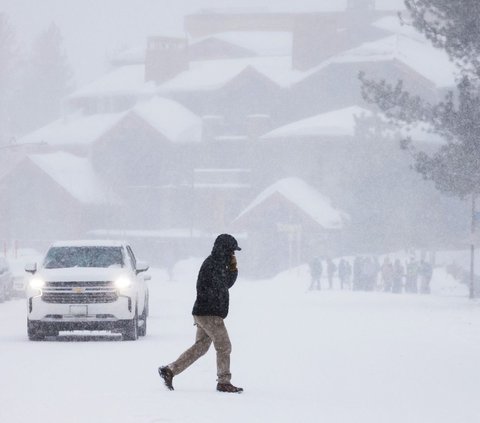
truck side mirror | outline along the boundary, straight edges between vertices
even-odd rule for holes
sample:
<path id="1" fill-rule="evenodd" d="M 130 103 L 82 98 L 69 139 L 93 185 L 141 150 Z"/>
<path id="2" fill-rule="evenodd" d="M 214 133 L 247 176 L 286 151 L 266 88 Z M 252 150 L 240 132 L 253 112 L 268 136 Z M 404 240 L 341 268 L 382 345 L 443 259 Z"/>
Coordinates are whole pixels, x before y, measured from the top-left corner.
<path id="1" fill-rule="evenodd" d="M 149 269 L 149 265 L 145 262 L 138 261 L 136 267 L 136 274 L 147 271 Z"/>
<path id="2" fill-rule="evenodd" d="M 37 272 L 37 264 L 35 263 L 29 263 L 25 265 L 25 271 L 29 273 L 33 274 Z"/>

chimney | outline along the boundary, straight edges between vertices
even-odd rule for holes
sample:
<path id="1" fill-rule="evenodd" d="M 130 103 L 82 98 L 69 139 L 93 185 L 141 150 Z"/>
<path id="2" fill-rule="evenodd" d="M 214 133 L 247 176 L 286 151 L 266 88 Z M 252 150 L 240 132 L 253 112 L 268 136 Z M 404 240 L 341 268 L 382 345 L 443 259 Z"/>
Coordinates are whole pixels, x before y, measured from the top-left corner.
<path id="1" fill-rule="evenodd" d="M 145 82 L 154 81 L 158 84 L 172 78 L 181 72 L 188 69 L 188 44 L 186 39 L 173 37 L 159 36 L 149 37 L 147 41 L 147 47 L 145 63 Z"/>

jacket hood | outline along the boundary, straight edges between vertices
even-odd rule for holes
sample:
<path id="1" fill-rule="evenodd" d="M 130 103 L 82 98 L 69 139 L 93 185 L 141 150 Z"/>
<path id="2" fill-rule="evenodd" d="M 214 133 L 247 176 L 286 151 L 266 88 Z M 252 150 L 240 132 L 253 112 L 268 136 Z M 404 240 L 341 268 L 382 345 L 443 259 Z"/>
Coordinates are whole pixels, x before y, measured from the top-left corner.
<path id="1" fill-rule="evenodd" d="M 239 251 L 242 249 L 238 245 L 237 241 L 232 235 L 226 234 L 220 234 L 216 239 L 212 251 L 212 255 L 227 255 L 231 254 L 235 251 Z"/>

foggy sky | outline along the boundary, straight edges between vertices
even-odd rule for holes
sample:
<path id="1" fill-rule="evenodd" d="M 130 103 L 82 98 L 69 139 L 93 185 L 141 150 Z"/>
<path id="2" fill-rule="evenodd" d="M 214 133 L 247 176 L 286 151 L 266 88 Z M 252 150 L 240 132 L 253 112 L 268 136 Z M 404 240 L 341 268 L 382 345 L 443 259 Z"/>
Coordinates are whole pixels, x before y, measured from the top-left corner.
<path id="1" fill-rule="evenodd" d="M 15 30 L 21 49 L 27 50 L 32 40 L 53 21 L 59 26 L 64 38 L 64 46 L 75 74 L 75 82 L 79 85 L 89 81 L 105 72 L 109 54 L 124 47 L 132 47 L 144 44 L 147 36 L 165 33 L 181 33 L 183 29 L 183 16 L 203 8 L 260 8 L 276 11 L 307 11 L 322 8 L 336 8 L 347 0 L 166 0 L 0 0 L 0 11 L 6 12 Z M 377 4 L 388 7 L 401 8 L 403 0 L 377 0 Z"/>

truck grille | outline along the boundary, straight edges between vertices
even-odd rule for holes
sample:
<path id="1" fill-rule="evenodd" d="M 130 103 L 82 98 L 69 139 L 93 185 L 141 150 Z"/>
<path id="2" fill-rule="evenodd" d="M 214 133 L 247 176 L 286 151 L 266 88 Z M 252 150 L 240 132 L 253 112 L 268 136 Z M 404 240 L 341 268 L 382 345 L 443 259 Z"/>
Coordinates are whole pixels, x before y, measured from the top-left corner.
<path id="1" fill-rule="evenodd" d="M 118 297 L 117 291 L 114 287 L 113 282 L 106 281 L 94 282 L 58 282 L 47 282 L 42 292 L 42 300 L 47 303 L 74 304 L 110 303 L 117 301 Z"/>
<path id="2" fill-rule="evenodd" d="M 70 281 L 66 282 L 62 281 L 46 282 L 45 287 L 48 288 L 83 287 L 103 288 L 104 287 L 113 288 L 114 285 L 112 281 Z"/>
<path id="3" fill-rule="evenodd" d="M 43 292 L 42 297 L 42 301 L 49 303 L 74 304 L 108 303 L 115 302 L 118 298 L 117 292 L 91 292 L 78 294 L 76 293 L 54 292 Z"/>

